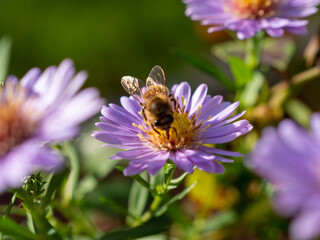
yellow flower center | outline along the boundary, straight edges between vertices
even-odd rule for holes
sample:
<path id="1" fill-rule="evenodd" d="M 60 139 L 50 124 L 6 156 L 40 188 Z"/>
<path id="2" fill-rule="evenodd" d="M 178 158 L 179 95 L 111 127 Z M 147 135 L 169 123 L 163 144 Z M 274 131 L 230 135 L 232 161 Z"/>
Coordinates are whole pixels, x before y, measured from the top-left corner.
<path id="1" fill-rule="evenodd" d="M 275 15 L 275 8 L 276 6 L 279 2 L 279 0 L 232 0 L 226 4 L 226 10 L 231 12 L 241 17 L 248 19 L 252 19 L 267 18 L 272 16 Z"/>
<path id="2" fill-rule="evenodd" d="M 36 115 L 31 106 L 31 101 L 27 102 L 27 95 L 25 89 L 19 86 L 15 86 L 9 82 L 6 86 L 6 93 L 4 93 L 4 89 L 0 85 L 0 157 L 4 156 L 7 153 L 15 146 L 16 146 L 25 140 L 30 134 L 34 130 L 36 123 Z"/>
<path id="3" fill-rule="evenodd" d="M 173 118 L 174 120 L 168 130 L 164 130 L 158 129 L 154 130 L 149 122 L 143 122 L 146 124 L 140 125 L 133 124 L 133 126 L 138 127 L 142 131 L 138 135 L 141 141 L 145 142 L 148 147 L 153 148 L 160 150 L 176 151 L 182 148 L 193 148 L 198 146 L 201 142 L 195 140 L 195 137 L 200 135 L 208 126 L 201 129 L 204 122 L 198 119 L 201 113 L 201 105 L 198 109 L 190 118 L 189 113 L 184 106 L 173 113 Z M 145 134 L 141 133 L 144 132 Z"/>

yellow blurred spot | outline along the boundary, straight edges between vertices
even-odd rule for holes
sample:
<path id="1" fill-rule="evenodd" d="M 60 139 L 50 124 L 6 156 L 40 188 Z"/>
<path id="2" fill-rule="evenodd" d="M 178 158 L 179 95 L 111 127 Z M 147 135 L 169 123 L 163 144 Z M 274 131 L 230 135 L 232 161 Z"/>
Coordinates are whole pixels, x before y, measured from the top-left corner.
<path id="1" fill-rule="evenodd" d="M 188 196 L 190 200 L 197 204 L 197 209 L 200 215 L 209 215 L 212 210 L 218 210 L 227 209 L 231 207 L 233 203 L 237 200 L 239 193 L 235 188 L 229 187 L 227 188 L 218 183 L 216 175 L 209 173 L 204 172 L 196 169 L 193 174 L 188 176 L 185 182 L 186 186 L 189 186 L 196 181 L 198 181 L 197 185 L 189 192 Z"/>

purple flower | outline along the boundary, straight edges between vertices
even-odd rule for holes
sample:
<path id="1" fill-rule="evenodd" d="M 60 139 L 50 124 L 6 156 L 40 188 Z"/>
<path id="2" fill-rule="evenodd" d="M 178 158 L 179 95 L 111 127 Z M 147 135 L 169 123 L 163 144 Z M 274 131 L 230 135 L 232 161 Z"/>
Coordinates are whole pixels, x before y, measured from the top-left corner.
<path id="1" fill-rule="evenodd" d="M 48 143 L 62 141 L 75 137 L 79 131 L 79 124 L 98 112 L 103 102 L 99 97 L 98 91 L 92 88 L 86 89 L 78 93 L 79 90 L 87 78 L 86 72 L 79 72 L 76 76 L 72 60 L 64 60 L 59 67 L 52 66 L 46 69 L 43 73 L 37 68 L 31 69 L 19 82 L 16 77 L 12 76 L 7 79 L 4 86 L 0 86 L 0 193 L 7 189 L 21 186 L 23 177 L 30 175 L 36 170 L 54 171 L 61 167 L 62 163 L 62 157 L 51 148 Z"/>
<path id="2" fill-rule="evenodd" d="M 216 144 L 229 142 L 240 136 L 249 132 L 253 128 L 246 119 L 233 122 L 242 116 L 245 112 L 229 117 L 239 105 L 239 102 L 232 103 L 226 102 L 222 102 L 222 96 L 213 96 L 207 95 L 207 85 L 203 84 L 198 87 L 191 98 L 191 89 L 188 83 L 184 82 L 172 87 L 171 91 L 179 106 L 173 113 L 173 122 L 168 130 L 153 129 L 148 123 L 146 123 L 141 115 L 141 107 L 135 99 L 131 97 L 120 97 L 122 107 L 112 104 L 103 107 L 101 121 L 96 124 L 103 131 L 95 131 L 92 136 L 106 143 L 102 146 L 111 146 L 126 150 L 120 152 L 111 157 L 113 159 L 125 159 L 130 160 L 128 167 L 124 171 L 124 175 L 134 175 L 146 170 L 153 175 L 159 171 L 169 159 L 178 167 L 187 172 L 192 173 L 195 166 L 204 171 L 212 173 L 220 173 L 224 172 L 224 167 L 217 161 L 226 162 L 232 162 L 232 160 L 221 156 L 236 157 L 242 156 L 241 154 L 211 147 L 207 144 Z"/>
<path id="3" fill-rule="evenodd" d="M 320 136 L 320 113 L 312 115 L 310 123 L 311 126 L 310 133 L 299 127 L 292 120 L 286 120 L 282 121 L 277 129 L 271 127 L 264 130 L 262 137 L 256 146 L 250 158 L 249 164 L 257 173 L 275 185 L 274 205 L 277 212 L 282 215 L 294 217 L 290 227 L 290 234 L 295 239 L 311 239 L 320 234 Z"/>
<path id="4" fill-rule="evenodd" d="M 187 4 L 186 15 L 191 17 L 192 20 L 199 20 L 204 25 L 214 25 L 208 29 L 209 33 L 222 30 L 229 29 L 236 32 L 239 39 L 244 39 L 252 37 L 259 31 L 264 30 L 272 37 L 278 37 L 283 35 L 285 30 L 294 34 L 304 34 L 306 31 L 307 20 L 299 20 L 299 18 L 307 17 L 318 11 L 316 7 L 320 2 L 319 0 L 235 0 L 183 0 Z"/>

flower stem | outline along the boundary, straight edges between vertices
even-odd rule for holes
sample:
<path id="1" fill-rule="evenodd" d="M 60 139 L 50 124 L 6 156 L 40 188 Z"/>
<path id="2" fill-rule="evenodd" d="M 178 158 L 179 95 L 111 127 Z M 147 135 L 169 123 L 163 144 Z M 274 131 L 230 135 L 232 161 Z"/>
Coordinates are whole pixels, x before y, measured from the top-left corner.
<path id="1" fill-rule="evenodd" d="M 144 213 L 140 219 L 141 224 L 146 222 L 150 220 L 151 219 L 158 208 L 161 202 L 162 202 L 163 196 L 164 195 L 158 196 L 160 195 L 156 195 L 148 211 Z"/>
<path id="2" fill-rule="evenodd" d="M 154 199 L 149 208 L 145 213 L 132 224 L 131 227 L 135 227 L 139 226 L 148 221 L 152 218 L 162 202 L 163 199 L 165 195 L 169 190 L 168 187 L 173 176 L 176 166 L 173 164 L 168 164 L 169 169 L 166 173 L 166 178 L 164 179 L 167 179 L 163 185 L 162 184 L 162 188 L 157 190 L 159 192 L 158 193 L 154 195 Z"/>
<path id="3" fill-rule="evenodd" d="M 11 200 L 6 210 L 4 215 L 3 216 L 4 219 L 8 217 L 13 206 L 16 199 L 17 193 L 18 192 L 15 192 L 11 199 Z M 0 240 L 4 239 L 3 238 L 3 233 L 0 233 Z"/>
<path id="4" fill-rule="evenodd" d="M 260 63 L 261 52 L 263 39 L 264 35 L 264 32 L 261 31 L 254 36 L 248 39 L 247 38 L 246 53 L 245 61 L 249 68 L 254 69 L 258 67 Z"/>
<path id="5" fill-rule="evenodd" d="M 37 230 L 37 236 L 38 234 L 40 240 L 44 239 L 49 240 L 62 240 L 61 236 L 57 233 L 53 227 L 48 221 L 42 209 L 35 203 L 33 198 L 29 196 L 26 193 L 23 189 L 20 189 L 16 192 L 18 193 L 17 197 L 21 199 L 23 201 L 23 205 L 26 210 L 30 213 L 35 226 Z"/>
<path id="6" fill-rule="evenodd" d="M 167 176 L 168 176 L 166 182 L 164 186 L 164 190 L 167 191 L 168 187 L 173 176 L 174 172 L 176 168 L 177 167 L 173 164 L 172 163 L 171 168 L 168 173 Z"/>

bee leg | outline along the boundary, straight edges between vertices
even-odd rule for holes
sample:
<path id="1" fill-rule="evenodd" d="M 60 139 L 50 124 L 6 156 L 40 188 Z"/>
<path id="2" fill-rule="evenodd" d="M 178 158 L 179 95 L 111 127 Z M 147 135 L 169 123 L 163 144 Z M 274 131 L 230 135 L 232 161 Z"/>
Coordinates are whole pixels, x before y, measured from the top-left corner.
<path id="1" fill-rule="evenodd" d="M 172 127 L 169 128 L 172 129 L 173 129 L 176 135 L 177 137 L 178 135 L 176 128 Z"/>
<path id="2" fill-rule="evenodd" d="M 160 132 L 156 130 L 156 129 L 153 123 L 151 123 L 151 126 L 154 131 L 160 135 Z"/>
<path id="3" fill-rule="evenodd" d="M 141 113 L 143 118 L 145 122 L 147 122 L 147 118 L 145 114 L 145 106 L 143 106 L 141 110 Z"/>
<path id="4" fill-rule="evenodd" d="M 169 97 L 170 101 L 172 101 L 174 105 L 174 110 L 177 111 L 178 111 L 179 105 L 174 97 L 174 96 L 171 92 L 168 97 Z"/>

